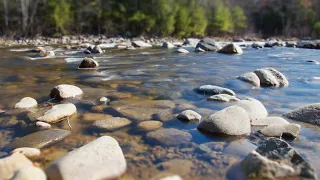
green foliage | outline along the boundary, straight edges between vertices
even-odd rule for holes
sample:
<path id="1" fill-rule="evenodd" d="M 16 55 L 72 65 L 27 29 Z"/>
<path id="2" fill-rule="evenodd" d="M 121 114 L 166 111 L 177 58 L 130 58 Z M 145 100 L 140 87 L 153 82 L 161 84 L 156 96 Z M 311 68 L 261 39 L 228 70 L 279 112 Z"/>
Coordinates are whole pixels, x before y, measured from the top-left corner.
<path id="1" fill-rule="evenodd" d="M 207 28 L 208 22 L 206 18 L 206 15 L 204 9 L 201 7 L 197 7 L 199 8 L 195 8 L 191 15 L 192 23 L 191 22 L 192 35 L 198 36 L 201 37 L 205 36 L 205 32 Z"/>
<path id="2" fill-rule="evenodd" d="M 235 31 L 240 32 L 246 28 L 247 26 L 247 18 L 243 10 L 240 6 L 235 6 L 237 7 L 233 8 L 232 15 L 232 17 L 234 24 Z"/>
<path id="3" fill-rule="evenodd" d="M 218 7 L 215 8 L 214 12 L 213 23 L 213 27 L 217 29 L 218 31 L 223 32 L 233 32 L 233 27 L 232 16 L 230 10 L 231 9 L 224 5 L 224 3 L 219 3 Z"/>
<path id="4" fill-rule="evenodd" d="M 320 37 L 320 21 L 319 21 L 315 23 L 313 29 L 313 34 L 318 37 Z"/>
<path id="5" fill-rule="evenodd" d="M 50 0 L 48 5 L 53 9 L 52 11 L 51 18 L 53 19 L 57 32 L 59 32 L 63 34 L 67 34 L 68 33 L 67 28 L 66 26 L 71 22 L 72 18 L 71 9 L 71 5 L 70 1 L 66 0 Z"/>

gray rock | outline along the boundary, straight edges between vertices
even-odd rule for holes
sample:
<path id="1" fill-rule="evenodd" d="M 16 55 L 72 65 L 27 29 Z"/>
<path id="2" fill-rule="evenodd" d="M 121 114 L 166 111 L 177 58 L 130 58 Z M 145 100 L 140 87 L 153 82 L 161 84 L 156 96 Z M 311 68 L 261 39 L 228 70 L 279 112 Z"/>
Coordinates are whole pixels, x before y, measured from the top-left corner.
<path id="1" fill-rule="evenodd" d="M 224 109 L 212 115 L 208 118 L 203 120 L 198 127 L 199 130 L 215 134 L 228 135 L 241 135 L 250 134 L 251 130 L 250 122 L 249 117 L 245 109 L 242 108 L 237 106 L 231 106 L 229 107 Z"/>
<path id="2" fill-rule="evenodd" d="M 34 158 L 40 156 L 41 152 L 40 150 L 36 148 L 22 147 L 23 148 L 18 148 L 13 150 L 11 153 L 11 154 L 18 153 L 22 154 L 27 157 L 30 158 Z"/>
<path id="3" fill-rule="evenodd" d="M 111 117 L 113 118 L 110 118 L 102 120 L 98 120 L 94 122 L 92 126 L 95 128 L 96 128 L 108 131 L 113 131 L 129 125 L 131 124 L 131 121 L 125 118 L 115 117 Z"/>
<path id="4" fill-rule="evenodd" d="M 51 98 L 60 99 L 64 99 L 78 97 L 83 95 L 83 92 L 79 87 L 71 85 L 63 84 L 62 84 L 55 87 L 51 90 L 50 96 Z"/>
<path id="5" fill-rule="evenodd" d="M 205 51 L 214 51 L 212 52 L 219 51 L 220 49 L 220 48 L 213 39 L 207 38 L 202 39 L 198 44 L 197 43 L 196 49 L 199 48 L 203 49 Z"/>
<path id="6" fill-rule="evenodd" d="M 170 49 L 175 47 L 172 43 L 168 42 L 165 42 L 162 44 L 162 48 L 165 48 Z"/>
<path id="7" fill-rule="evenodd" d="M 40 149 L 60 141 L 69 135 L 70 135 L 70 131 L 59 129 L 48 129 L 50 130 L 39 131 L 28 135 L 23 137 L 14 139 L 12 143 L 10 145 L 9 143 L 8 149 L 12 149 L 11 150 L 18 148 L 25 147 L 36 148 Z"/>
<path id="8" fill-rule="evenodd" d="M 183 45 L 189 46 L 196 47 L 199 41 L 199 39 L 192 38 L 188 38 L 184 41 Z"/>
<path id="9" fill-rule="evenodd" d="M 91 53 L 96 53 L 94 54 L 103 53 L 103 51 L 100 47 L 100 46 L 97 45 L 95 46 L 94 47 L 91 51 Z"/>
<path id="10" fill-rule="evenodd" d="M 147 133 L 146 138 L 147 140 L 160 145 L 169 146 L 174 146 L 187 143 L 191 141 L 192 137 L 192 136 L 190 133 L 179 130 L 172 128 L 163 128 Z"/>
<path id="11" fill-rule="evenodd" d="M 137 127 L 140 130 L 147 131 L 151 131 L 156 130 L 162 127 L 163 125 L 163 123 L 159 121 L 155 121 L 151 120 L 149 121 L 145 121 L 138 124 Z"/>
<path id="12" fill-rule="evenodd" d="M 12 180 L 47 180 L 47 178 L 45 174 L 42 169 L 33 166 L 29 166 L 21 169 L 16 173 Z"/>
<path id="13" fill-rule="evenodd" d="M 90 58 L 86 58 L 86 56 L 84 60 L 83 58 L 83 60 L 79 66 L 79 68 L 94 68 L 99 66 L 98 62 Z"/>
<path id="14" fill-rule="evenodd" d="M 132 44 L 134 47 L 141 48 L 147 48 L 152 47 L 152 45 L 144 42 L 142 41 L 133 41 Z"/>
<path id="15" fill-rule="evenodd" d="M 179 50 L 178 48 L 176 52 L 184 54 L 188 54 L 190 52 L 188 50 L 181 48 L 179 48 Z"/>
<path id="16" fill-rule="evenodd" d="M 202 116 L 196 112 L 192 110 L 186 110 L 182 112 L 176 117 L 179 119 L 185 121 L 200 121 L 202 118 Z"/>
<path id="17" fill-rule="evenodd" d="M 242 54 L 243 52 L 241 48 L 241 47 L 236 44 L 232 43 L 233 44 L 229 44 L 225 46 L 220 50 L 219 49 L 219 53 L 228 54 Z"/>
<path id="18" fill-rule="evenodd" d="M 121 149 L 117 141 L 113 138 L 109 136 L 103 136 L 79 148 L 68 153 L 51 164 L 46 170 L 49 179 L 57 179 L 72 180 L 76 178 L 77 180 L 100 179 L 115 179 L 121 176 L 125 172 L 127 167 L 125 158 Z"/>
<path id="19" fill-rule="evenodd" d="M 318 61 L 314 60 L 308 60 L 305 62 L 318 65 L 319 64 L 320 64 Z"/>
<path id="20" fill-rule="evenodd" d="M 285 87 L 289 85 L 289 83 L 286 77 L 280 72 L 273 68 L 266 68 L 262 69 L 258 69 L 253 72 L 259 77 L 260 81 L 260 85 L 263 86 L 274 86 L 278 87 L 280 86 Z"/>
<path id="21" fill-rule="evenodd" d="M 211 85 L 205 85 L 201 86 L 195 89 L 196 92 L 203 94 L 215 95 L 218 94 L 228 94 L 234 96 L 236 95 L 232 90 L 225 88 L 217 86 Z"/>
<path id="22" fill-rule="evenodd" d="M 297 109 L 283 115 L 285 117 L 294 120 L 309 123 L 320 126 L 320 103 L 315 103 Z"/>
<path id="23" fill-rule="evenodd" d="M 249 72 L 247 73 L 246 73 L 238 77 L 237 79 L 250 83 L 255 86 L 260 86 L 260 80 L 258 76 L 254 73 L 253 72 Z"/>
<path id="24" fill-rule="evenodd" d="M 270 125 L 260 130 L 261 133 L 266 136 L 273 137 L 278 137 L 287 136 L 295 138 L 299 135 L 301 126 L 297 124 L 273 124 L 275 125 Z"/>
<path id="25" fill-rule="evenodd" d="M 208 100 L 213 101 L 229 102 L 232 101 L 239 101 L 241 100 L 237 98 L 237 97 L 226 94 L 217 94 L 219 95 L 214 95 L 209 97 Z"/>
<path id="26" fill-rule="evenodd" d="M 206 52 L 206 51 L 199 47 L 195 49 L 195 52 Z"/>
<path id="27" fill-rule="evenodd" d="M 268 116 L 268 112 L 263 104 L 259 101 L 255 99 L 251 98 L 247 98 L 247 100 L 242 100 L 238 102 L 235 106 L 237 106 L 241 107 L 246 110 L 247 113 L 251 121 L 262 119 L 266 118 Z"/>
<path id="28" fill-rule="evenodd" d="M 36 100 L 30 97 L 24 97 L 24 98 L 19 101 L 21 102 L 16 103 L 14 107 L 14 108 L 19 109 L 26 109 L 36 107 L 38 104 Z"/>
<path id="29" fill-rule="evenodd" d="M 251 122 L 251 125 L 254 126 L 265 126 L 277 124 L 288 124 L 290 123 L 286 120 L 280 117 L 267 117 L 265 118 L 256 120 Z"/>
<path id="30" fill-rule="evenodd" d="M 26 167 L 32 166 L 32 162 L 27 158 L 23 155 L 19 153 L 14 153 L 16 154 L 12 154 L 11 156 L 0 159 L 0 179 L 3 180 L 7 180 L 12 179 L 15 173 L 20 169 Z"/>
<path id="31" fill-rule="evenodd" d="M 38 121 L 42 121 L 48 123 L 55 123 L 59 121 L 63 118 L 68 117 L 74 114 L 77 110 L 75 105 L 70 103 L 66 104 L 61 104 L 53 106 L 49 111 L 45 112 L 46 113 L 42 116 L 37 118 Z"/>
<path id="32" fill-rule="evenodd" d="M 250 46 L 253 48 L 258 49 L 262 49 L 264 46 L 260 44 L 254 43 Z"/>

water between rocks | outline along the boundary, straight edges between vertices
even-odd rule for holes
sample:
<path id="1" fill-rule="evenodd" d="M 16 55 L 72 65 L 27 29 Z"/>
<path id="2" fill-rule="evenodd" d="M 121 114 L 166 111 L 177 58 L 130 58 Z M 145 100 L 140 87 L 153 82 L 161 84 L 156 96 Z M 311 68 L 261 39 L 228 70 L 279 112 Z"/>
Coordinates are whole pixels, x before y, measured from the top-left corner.
<path id="1" fill-rule="evenodd" d="M 149 179 L 160 173 L 169 173 L 181 175 L 185 179 L 225 179 L 229 167 L 244 158 L 252 150 L 256 148 L 252 145 L 258 141 L 256 136 L 231 138 L 204 135 L 196 129 L 198 123 L 185 123 L 175 118 L 177 114 L 186 109 L 193 109 L 204 117 L 233 104 L 207 101 L 207 96 L 195 93 L 194 88 L 207 84 L 215 85 L 231 89 L 241 98 L 249 96 L 260 100 L 267 108 L 271 116 L 279 116 L 284 113 L 307 104 L 320 102 L 320 65 L 305 62 L 311 60 L 319 60 L 320 51 L 303 49 L 287 48 L 266 48 L 258 50 L 249 48 L 245 49 L 243 55 L 227 55 L 215 53 L 194 53 L 193 48 L 189 48 L 191 54 L 176 54 L 174 50 L 160 49 L 128 50 L 109 50 L 101 55 L 86 55 L 62 49 L 56 51 L 57 57 L 51 58 L 37 59 L 35 53 L 19 52 L 13 52 L 8 48 L 0 48 L 0 84 L 1 88 L 0 99 L 0 109 L 7 111 L 24 97 L 34 97 L 40 104 L 49 100 L 50 90 L 55 86 L 61 84 L 71 84 L 80 87 L 84 92 L 84 97 L 80 100 L 72 102 L 77 106 L 77 114 L 70 118 L 70 123 L 72 127 L 71 134 L 61 142 L 42 149 L 42 156 L 36 159 L 43 169 L 60 156 L 89 142 L 103 135 L 109 135 L 117 139 L 124 153 L 128 166 L 127 173 L 120 179 Z M 192 134 L 192 143 L 186 145 L 168 146 L 160 146 L 147 140 L 146 131 L 142 131 L 137 128 L 137 124 L 143 120 L 157 120 L 162 121 L 164 127 L 187 131 Z M 320 131 L 319 127 L 294 121 L 302 126 L 302 131 L 298 138 L 292 141 L 288 141 L 320 174 Z M 0 114 L 0 155 L 7 155 L 5 148 L 14 138 L 23 136 L 35 131 L 27 125 L 30 121 L 27 114 L 18 115 L 12 114 Z M 290 83 L 289 87 L 283 88 L 254 88 L 249 84 L 235 79 L 240 75 L 263 67 L 272 67 L 283 73 L 288 79 Z M 107 114 L 126 117 L 133 122 L 129 126 L 113 131 L 101 131 L 92 128 L 92 122 L 103 119 L 100 108 Z M 81 70 L 77 68 L 84 57 L 94 58 L 100 64 L 99 68 L 92 70 Z M 54 128 L 69 129 L 68 122 L 64 121 L 53 125 Z M 106 105 L 102 105 L 97 102 L 101 97 L 107 97 L 112 100 Z M 119 108 L 125 109 L 124 113 L 119 112 Z M 93 103 L 99 104 L 99 109 Z"/>

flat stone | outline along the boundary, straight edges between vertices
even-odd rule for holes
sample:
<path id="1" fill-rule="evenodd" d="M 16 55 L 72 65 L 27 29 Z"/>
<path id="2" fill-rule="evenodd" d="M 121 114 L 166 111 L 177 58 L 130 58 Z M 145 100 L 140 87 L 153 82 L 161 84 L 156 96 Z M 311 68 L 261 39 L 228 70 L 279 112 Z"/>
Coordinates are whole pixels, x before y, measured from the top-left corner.
<path id="1" fill-rule="evenodd" d="M 114 117 L 108 114 L 98 113 L 86 113 L 81 116 L 81 120 L 86 121 L 95 121 L 103 119 L 112 118 Z"/>
<path id="2" fill-rule="evenodd" d="M 220 50 L 219 49 L 219 53 L 228 54 L 242 54 L 243 52 L 240 46 L 236 45 L 238 44 L 230 43 L 232 44 L 229 44 L 225 46 Z"/>
<path id="3" fill-rule="evenodd" d="M 180 48 L 176 50 L 176 52 L 184 54 L 186 54 L 191 53 L 189 51 L 183 48 Z"/>
<path id="4" fill-rule="evenodd" d="M 299 108 L 283 115 L 285 117 L 294 120 L 309 123 L 320 126 L 320 103 L 313 103 L 315 104 L 310 104 L 306 106 Z"/>
<path id="5" fill-rule="evenodd" d="M 109 118 L 102 120 L 98 120 L 94 122 L 92 126 L 95 128 L 98 128 L 104 130 L 111 131 L 116 130 L 122 128 L 131 124 L 131 121 L 125 118 L 115 117 L 111 117 L 113 118 Z"/>
<path id="6" fill-rule="evenodd" d="M 73 115 L 77 110 L 75 105 L 70 103 L 66 104 L 61 104 L 53 106 L 49 111 L 45 112 L 44 116 L 38 117 L 37 120 L 42 121 L 48 123 L 55 123 L 62 119 L 63 118 Z"/>
<path id="7" fill-rule="evenodd" d="M 276 124 L 288 124 L 290 123 L 286 120 L 280 117 L 267 117 L 265 118 L 256 120 L 251 122 L 251 125 L 254 126 L 266 126 Z"/>
<path id="8" fill-rule="evenodd" d="M 156 130 L 162 127 L 163 125 L 163 123 L 159 121 L 146 121 L 139 123 L 137 126 L 138 129 L 146 131 L 151 131 Z"/>
<path id="9" fill-rule="evenodd" d="M 51 127 L 52 126 L 48 123 L 42 122 L 43 121 L 39 121 L 37 122 L 36 123 L 36 127 L 39 127 L 41 129 L 50 129 Z"/>
<path id="10" fill-rule="evenodd" d="M 13 150 L 11 153 L 11 154 L 18 153 L 22 154 L 29 158 L 34 158 L 40 156 L 41 152 L 40 150 L 36 148 L 22 147 L 23 148 L 18 148 Z"/>
<path id="11" fill-rule="evenodd" d="M 205 85 L 201 86 L 195 89 L 196 92 L 203 94 L 213 95 L 222 94 L 228 94 L 234 96 L 236 95 L 232 90 L 225 88 L 217 86 L 209 85 Z"/>
<path id="12" fill-rule="evenodd" d="M 27 158 L 23 155 L 19 153 L 15 153 L 10 156 L 0 159 L 0 175 L 1 175 L 0 179 L 3 180 L 7 180 L 12 179 L 15 173 L 20 169 L 26 167 L 32 166 L 32 162 Z"/>
<path id="13" fill-rule="evenodd" d="M 115 179 L 121 176 L 125 172 L 127 167 L 125 158 L 121 149 L 117 141 L 113 138 L 109 136 L 103 136 L 79 148 L 68 153 L 54 162 L 46 169 L 46 173 L 49 179 L 57 179 L 72 180 L 76 178 L 77 180 L 100 179 Z"/>
<path id="14" fill-rule="evenodd" d="M 51 91 L 50 96 L 51 98 L 62 99 L 73 98 L 78 97 L 83 95 L 83 92 L 79 87 L 71 85 L 64 84 L 54 87 Z"/>
<path id="15" fill-rule="evenodd" d="M 176 117 L 180 120 L 187 121 L 200 121 L 202 118 L 202 116 L 196 112 L 192 110 L 186 110 L 182 112 Z"/>
<path id="16" fill-rule="evenodd" d="M 206 119 L 203 120 L 197 128 L 201 131 L 203 131 L 215 134 L 226 135 L 245 135 L 250 134 L 251 130 L 251 127 L 249 118 L 247 112 L 243 108 L 236 106 L 231 106 L 229 107 L 224 109 L 212 115 Z"/>
<path id="17" fill-rule="evenodd" d="M 29 166 L 21 169 L 16 173 L 12 180 L 47 180 L 46 174 L 44 173 L 42 169 L 33 166 Z"/>
<path id="18" fill-rule="evenodd" d="M 217 94 L 219 95 L 214 95 L 209 97 L 207 100 L 212 101 L 228 102 L 233 101 L 239 101 L 241 100 L 236 97 L 237 96 L 232 96 L 228 94 Z"/>
<path id="19" fill-rule="evenodd" d="M 93 59 L 89 58 L 87 58 L 85 57 L 79 66 L 79 68 L 94 68 L 99 66 L 98 62 Z"/>
<path id="20" fill-rule="evenodd" d="M 238 77 L 237 79 L 250 83 L 255 86 L 260 86 L 260 80 L 258 76 L 254 73 L 253 72 L 249 72 L 247 73 L 246 73 Z"/>
<path id="21" fill-rule="evenodd" d="M 16 104 L 15 104 L 14 108 L 19 109 L 26 109 L 30 108 L 37 107 L 38 104 L 36 100 L 30 97 L 26 97 L 22 99 L 21 98 L 20 102 L 19 102 Z"/>
<path id="22" fill-rule="evenodd" d="M 235 106 L 237 106 L 241 107 L 246 110 L 246 111 L 248 114 L 251 121 L 262 119 L 266 118 L 268 116 L 268 112 L 264 105 L 259 101 L 255 99 L 251 98 L 247 98 L 247 100 L 242 100 L 238 102 Z"/>
<path id="23" fill-rule="evenodd" d="M 297 124 L 275 124 L 262 128 L 260 131 L 263 135 L 271 137 L 278 137 L 287 136 L 295 138 L 299 135 L 301 126 Z"/>
<path id="24" fill-rule="evenodd" d="M 12 143 L 10 144 L 9 144 L 8 148 L 12 150 L 18 148 L 25 147 L 36 148 L 40 149 L 60 141 L 69 135 L 70 135 L 70 131 L 59 129 L 48 129 L 50 130 L 39 131 L 28 135 L 23 137 L 14 139 Z"/>
<path id="25" fill-rule="evenodd" d="M 148 141 L 153 142 L 156 144 L 158 144 L 166 146 L 176 146 L 178 145 L 187 143 L 191 141 L 192 137 L 192 136 L 190 133 L 179 130 L 172 128 L 163 128 L 147 133 L 146 138 Z"/>
<path id="26" fill-rule="evenodd" d="M 216 43 L 213 39 L 207 38 L 205 38 L 201 40 L 200 41 L 196 46 L 196 49 L 200 48 L 201 49 L 205 51 L 214 51 L 212 52 L 219 51 L 221 49 Z"/>
<path id="27" fill-rule="evenodd" d="M 263 86 L 274 86 L 278 87 L 280 86 L 285 87 L 289 85 L 289 82 L 285 76 L 280 72 L 273 68 L 265 68 L 261 69 L 258 69 L 253 72 L 259 77 L 260 81 L 260 85 Z"/>

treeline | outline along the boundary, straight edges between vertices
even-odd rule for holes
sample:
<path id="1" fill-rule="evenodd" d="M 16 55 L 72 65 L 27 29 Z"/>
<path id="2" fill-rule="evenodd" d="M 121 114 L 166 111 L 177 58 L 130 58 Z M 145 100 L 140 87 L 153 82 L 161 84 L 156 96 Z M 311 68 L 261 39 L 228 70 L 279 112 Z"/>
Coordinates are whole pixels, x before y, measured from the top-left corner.
<path id="1" fill-rule="evenodd" d="M 0 6 L 1 20 L 0 35 L 15 36 L 33 36 L 37 35 L 54 36 L 73 34 L 103 34 L 109 36 L 113 36 L 120 35 L 129 37 L 142 35 L 157 36 L 197 37 L 208 36 L 237 35 L 243 35 L 249 33 L 255 33 L 266 36 L 281 36 L 279 35 L 300 37 L 311 36 L 320 36 L 320 4 L 319 0 L 212 0 L 14 0 L 3 0 Z"/>

